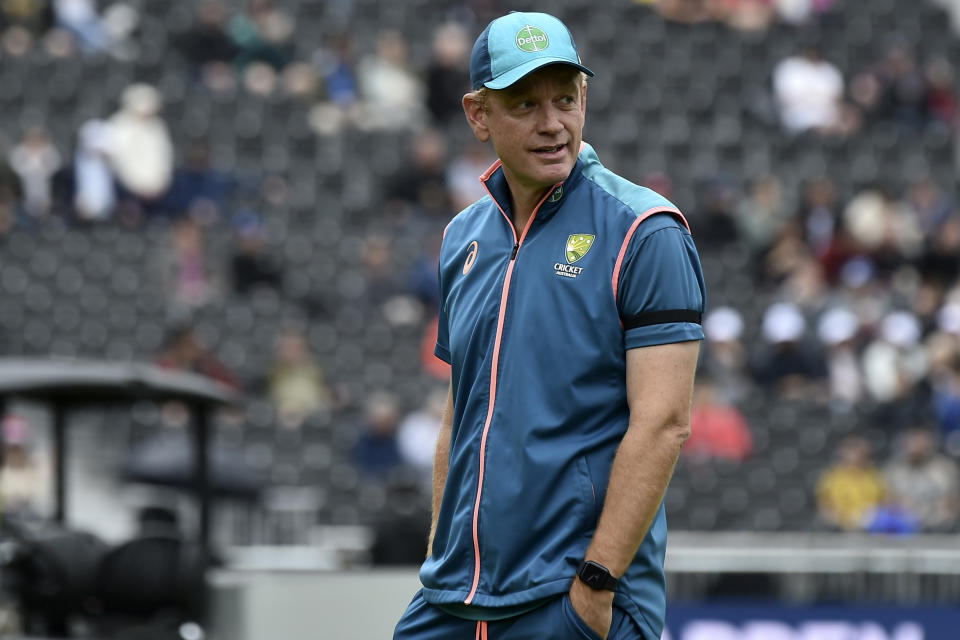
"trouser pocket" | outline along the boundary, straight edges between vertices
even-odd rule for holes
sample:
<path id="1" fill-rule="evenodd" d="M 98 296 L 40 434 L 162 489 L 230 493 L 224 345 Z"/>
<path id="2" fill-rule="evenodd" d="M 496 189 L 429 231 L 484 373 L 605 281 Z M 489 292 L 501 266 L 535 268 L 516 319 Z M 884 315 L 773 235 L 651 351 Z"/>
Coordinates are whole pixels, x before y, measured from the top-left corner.
<path id="1" fill-rule="evenodd" d="M 561 607 L 564 619 L 573 631 L 578 633 L 578 638 L 585 638 L 589 640 L 603 640 L 603 638 L 592 629 L 587 624 L 576 611 L 571 603 L 568 593 L 562 597 Z"/>

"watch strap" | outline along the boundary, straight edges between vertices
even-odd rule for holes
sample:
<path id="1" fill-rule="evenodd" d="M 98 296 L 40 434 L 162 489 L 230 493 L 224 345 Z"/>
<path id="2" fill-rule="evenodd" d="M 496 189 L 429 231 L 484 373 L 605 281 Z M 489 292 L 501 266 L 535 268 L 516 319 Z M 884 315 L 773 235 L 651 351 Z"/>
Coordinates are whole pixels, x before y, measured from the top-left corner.
<path id="1" fill-rule="evenodd" d="M 613 577 L 609 570 L 601 564 L 591 561 L 584 561 L 577 573 L 579 579 L 592 589 L 599 590 L 616 591 L 618 583 L 617 579 Z"/>

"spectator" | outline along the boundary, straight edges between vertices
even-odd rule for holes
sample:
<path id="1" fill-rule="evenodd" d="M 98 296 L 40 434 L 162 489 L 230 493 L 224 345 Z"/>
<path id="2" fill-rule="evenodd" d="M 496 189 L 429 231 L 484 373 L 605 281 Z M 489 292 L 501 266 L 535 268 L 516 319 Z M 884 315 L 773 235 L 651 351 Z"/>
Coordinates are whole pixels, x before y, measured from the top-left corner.
<path id="1" fill-rule="evenodd" d="M 73 209 L 77 218 L 84 221 L 101 221 L 112 217 L 117 200 L 115 178 L 109 160 L 113 142 L 113 134 L 109 126 L 101 120 L 91 120 L 81 126 L 78 138 L 78 146 L 74 160 L 73 175 L 74 188 Z"/>
<path id="2" fill-rule="evenodd" d="M 172 185 L 162 206 L 165 211 L 177 216 L 185 214 L 207 223 L 211 223 L 223 216 L 227 203 L 227 199 L 234 193 L 236 180 L 227 172 L 217 170 L 211 165 L 209 145 L 205 141 L 195 140 L 188 143 L 184 156 L 183 166 L 176 171 Z"/>
<path id="3" fill-rule="evenodd" d="M 906 404 L 899 413 L 904 420 L 915 419 L 910 414 L 913 407 L 913 393 L 917 384 L 926 374 L 927 364 L 924 352 L 919 343 L 921 328 L 916 317 L 909 311 L 893 311 L 886 315 L 880 324 L 878 337 L 865 348 L 862 358 L 865 386 L 872 398 L 883 404 L 894 406 Z"/>
<path id="4" fill-rule="evenodd" d="M 110 43 L 107 33 L 96 10 L 96 3 L 92 0 L 53 0 L 53 7 L 57 22 L 60 26 L 66 29 L 73 35 L 83 52 L 88 53 L 97 53 L 106 51 Z"/>
<path id="5" fill-rule="evenodd" d="M 22 191 L 19 177 L 9 164 L 7 142 L 4 136 L 0 135 L 0 239 L 14 226 L 22 197 Z"/>
<path id="6" fill-rule="evenodd" d="M 285 95 L 293 100 L 304 103 L 310 103 L 317 97 L 319 90 L 319 79 L 316 71 L 312 65 L 302 62 L 293 62 L 286 67 L 283 73 L 282 82 Z"/>
<path id="7" fill-rule="evenodd" d="M 741 341 L 743 329 L 743 319 L 739 312 L 729 306 L 721 306 L 713 309 L 704 317 L 703 326 L 706 339 L 702 349 L 701 369 L 709 379 L 713 380 L 721 399 L 734 406 L 746 396 L 751 387 L 751 382 L 749 378 L 747 353 Z"/>
<path id="8" fill-rule="evenodd" d="M 474 140 L 467 143 L 460 152 L 450 163 L 446 173 L 446 180 L 451 206 L 451 213 L 459 212 L 474 202 L 486 195 L 486 191 L 478 176 L 482 175 L 496 158 L 491 157 L 488 146 Z"/>
<path id="9" fill-rule="evenodd" d="M 804 254 L 787 274 L 779 290 L 782 297 L 793 302 L 807 314 L 811 314 L 822 308 L 828 298 L 828 291 L 824 275 L 824 268 L 811 256 Z"/>
<path id="10" fill-rule="evenodd" d="M 960 212 L 954 211 L 945 219 L 936 232 L 926 237 L 926 250 L 919 259 L 919 268 L 920 272 L 926 280 L 940 283 L 945 286 L 955 283 L 960 275 L 960 262 L 956 258 L 960 253 Z"/>
<path id="11" fill-rule="evenodd" d="M 774 0 L 719 0 L 718 4 L 724 22 L 730 27 L 739 31 L 752 32 L 763 32 L 770 26 L 775 14 L 774 7 Z"/>
<path id="12" fill-rule="evenodd" d="M 325 80 L 327 96 L 333 104 L 346 108 L 356 103 L 359 98 L 359 91 L 356 78 L 353 48 L 353 43 L 349 35 L 343 34 L 332 39 L 331 45 L 328 49 L 318 52 L 322 74 Z"/>
<path id="13" fill-rule="evenodd" d="M 290 427 L 299 427 L 307 416 L 329 410 L 331 405 L 331 394 L 326 383 L 324 372 L 310 351 L 306 338 L 301 331 L 289 329 L 277 336 L 274 358 L 267 380 L 269 397 L 275 407 L 281 424 Z"/>
<path id="14" fill-rule="evenodd" d="M 937 235 L 950 217 L 958 212 L 957 202 L 954 198 L 944 192 L 936 182 L 928 176 L 911 182 L 904 205 L 911 210 L 911 219 L 917 223 L 918 229 L 926 239 Z"/>
<path id="15" fill-rule="evenodd" d="M 406 416 L 400 424 L 398 430 L 398 445 L 400 454 L 405 464 L 413 468 L 427 487 L 431 486 L 432 472 L 437 438 L 440 431 L 441 421 L 446 405 L 447 395 L 445 391 L 434 391 L 428 395 L 422 407 Z"/>
<path id="16" fill-rule="evenodd" d="M 436 356 L 434 352 L 435 347 L 438 336 L 438 315 L 435 313 L 425 327 L 421 340 L 420 347 L 420 356 L 422 368 L 425 373 L 438 380 L 450 380 L 451 370 L 450 365 Z"/>
<path id="17" fill-rule="evenodd" d="M 821 176 L 806 183 L 803 188 L 803 196 L 796 217 L 803 225 L 804 238 L 813 255 L 822 260 L 835 254 L 845 252 L 844 239 L 839 232 L 840 211 L 836 187 L 832 179 L 826 176 Z M 827 259 L 825 266 L 829 269 L 835 265 Z"/>
<path id="18" fill-rule="evenodd" d="M 32 49 L 33 45 L 33 37 L 30 32 L 25 27 L 18 25 L 14 25 L 4 31 L 0 36 L 0 45 L 4 54 L 12 59 L 22 58 L 28 54 Z"/>
<path id="19" fill-rule="evenodd" d="M 206 252 L 204 231 L 200 224 L 188 217 L 175 222 L 171 232 L 169 246 L 160 247 L 153 258 L 154 266 L 152 271 L 161 278 L 161 291 L 166 292 L 168 298 L 175 306 L 190 309 L 201 307 L 220 296 L 223 290 L 222 279 L 219 270 L 209 263 Z"/>
<path id="20" fill-rule="evenodd" d="M 719 249 L 737 241 L 738 237 L 737 222 L 735 218 L 734 209 L 738 200 L 738 187 L 730 176 L 718 175 L 711 179 L 705 186 L 701 199 L 700 209 L 695 217 L 697 228 L 702 230 L 702 236 L 698 234 L 698 245 L 702 250 Z"/>
<path id="21" fill-rule="evenodd" d="M 885 470 L 886 482 L 892 498 L 919 519 L 926 532 L 945 532 L 954 530 L 960 505 L 960 478 L 956 462 L 939 453 L 936 449 L 934 437 L 929 430 L 914 428 L 904 433 L 899 441 L 897 450 Z"/>
<path id="22" fill-rule="evenodd" d="M 838 449 L 836 462 L 821 474 L 816 488 L 818 515 L 821 521 L 829 527 L 850 531 L 863 530 L 872 516 L 872 511 L 884 501 L 885 487 L 883 476 L 871 460 L 871 446 L 865 438 L 858 436 L 851 436 L 843 440 Z"/>
<path id="23" fill-rule="evenodd" d="M 246 66 L 242 79 L 244 88 L 249 94 L 258 96 L 267 97 L 272 96 L 279 84 L 278 73 L 268 64 L 261 61 L 254 61 Z"/>
<path id="24" fill-rule="evenodd" d="M 696 24 L 711 20 L 715 17 L 714 4 L 711 0 L 657 0 L 656 5 L 658 11 L 665 20 L 687 24 Z M 634 0 L 645 4 L 651 0 Z"/>
<path id="25" fill-rule="evenodd" d="M 909 131 L 919 130 L 928 120 L 927 105 L 928 92 L 924 75 L 917 65 L 915 54 L 908 46 L 901 44 L 893 47 L 888 51 L 877 73 L 880 86 L 879 102 L 877 111 L 879 116 L 892 121 Z"/>
<path id="26" fill-rule="evenodd" d="M 654 170 L 644 174 L 638 183 L 648 188 L 669 199 L 673 199 L 673 181 L 666 172 L 659 170 Z"/>
<path id="27" fill-rule="evenodd" d="M 239 295 L 248 295 L 254 290 L 262 287 L 279 290 L 282 283 L 282 275 L 280 267 L 272 257 L 266 253 L 266 237 L 259 218 L 255 213 L 247 211 L 239 213 L 234 224 L 235 240 L 231 264 L 232 280 L 234 292 Z"/>
<path id="28" fill-rule="evenodd" d="M 799 26 L 805 25 L 813 18 L 830 10 L 837 0 L 774 0 L 774 4 L 776 8 L 777 14 L 780 20 L 788 24 Z"/>
<path id="29" fill-rule="evenodd" d="M 10 155 L 10 166 L 19 178 L 23 195 L 23 207 L 27 214 L 33 218 L 43 218 L 51 212 L 53 204 L 53 177 L 61 166 L 61 157 L 54 145 L 47 131 L 39 127 L 33 127 L 27 131 L 21 143 L 14 148 Z"/>
<path id="30" fill-rule="evenodd" d="M 242 70 L 257 62 L 263 63 L 276 71 L 282 70 L 290 60 L 291 39 L 294 26 L 293 20 L 289 15 L 277 8 L 271 0 L 250 0 L 247 11 L 236 14 L 229 23 L 228 32 L 237 50 L 236 64 Z"/>
<path id="31" fill-rule="evenodd" d="M 52 26 L 53 18 L 49 0 L 17 0 L 13 1 L 6 1 L 0 4 L 0 18 L 3 28 L 12 27 L 19 27 L 25 29 L 34 36 L 39 36 L 44 33 Z"/>
<path id="32" fill-rule="evenodd" d="M 399 418 L 399 411 L 396 400 L 392 395 L 384 392 L 371 393 L 365 405 L 365 418 L 353 450 L 353 460 L 361 472 L 371 478 L 385 479 L 389 473 L 401 465 L 401 459 L 397 439 L 397 430 Z"/>
<path id="33" fill-rule="evenodd" d="M 877 265 L 885 272 L 892 272 L 907 259 L 918 258 L 923 248 L 923 237 L 917 213 L 908 207 L 901 206 L 889 189 L 869 188 L 857 194 L 848 204 L 843 213 L 844 226 L 858 251 L 869 253 Z"/>
<path id="34" fill-rule="evenodd" d="M 697 382 L 693 397 L 693 403 L 691 413 L 691 434 L 680 452 L 685 456 L 696 460 L 719 459 L 741 462 L 751 455 L 753 447 L 752 439 L 747 421 L 741 412 L 735 407 L 722 400 L 714 383 L 702 376 Z"/>
<path id="35" fill-rule="evenodd" d="M 459 121 L 463 116 L 461 104 L 454 96 L 460 96 L 470 91 L 469 72 L 469 37 L 464 27 L 457 23 L 446 23 L 436 28 L 434 35 L 431 60 L 426 71 L 427 105 L 435 125 L 442 127 L 454 120 Z"/>
<path id="36" fill-rule="evenodd" d="M 434 129 L 426 129 L 412 141 L 412 148 L 410 158 L 388 183 L 386 189 L 391 208 L 399 213 L 400 220 L 395 221 L 398 225 L 408 220 L 410 216 L 435 219 L 445 225 L 453 212 L 452 205 L 447 187 L 446 140 Z"/>
<path id="37" fill-rule="evenodd" d="M 856 256 L 843 263 L 839 270 L 833 292 L 837 303 L 851 310 L 863 326 L 870 327 L 878 325 L 892 304 L 892 293 L 887 285 L 878 276 L 876 267 L 871 259 L 863 256 Z"/>
<path id="38" fill-rule="evenodd" d="M 781 122 L 788 133 L 797 134 L 809 131 L 824 134 L 839 132 L 842 127 L 842 100 L 844 92 L 844 79 L 836 66 L 822 59 L 819 49 L 809 45 L 798 55 L 787 58 L 779 63 L 774 70 L 773 79 L 775 98 L 779 107 Z"/>
<path id="39" fill-rule="evenodd" d="M 390 238 L 376 233 L 365 238 L 362 250 L 362 264 L 364 284 L 361 302 L 368 310 L 384 311 L 386 303 L 396 296 L 402 293 L 403 289 L 398 274 L 396 259 Z"/>
<path id="40" fill-rule="evenodd" d="M 927 88 L 926 103 L 926 110 L 929 118 L 934 122 L 939 122 L 950 130 L 956 130 L 960 113 L 960 98 L 957 90 L 954 69 L 949 60 L 943 57 L 938 57 L 930 61 L 925 67 L 925 79 Z"/>
<path id="41" fill-rule="evenodd" d="M 357 70 L 358 85 L 365 104 L 365 117 L 357 126 L 368 129 L 398 130 L 407 129 L 419 130 L 425 122 L 424 90 L 419 80 L 409 65 L 406 42 L 400 31 L 386 30 L 378 34 L 375 53 L 362 59 Z"/>
<path id="42" fill-rule="evenodd" d="M 863 382 L 858 361 L 856 339 L 859 329 L 859 322 L 855 315 L 847 309 L 842 307 L 832 309 L 823 314 L 818 325 L 818 332 L 821 342 L 826 349 L 826 362 L 830 397 L 835 408 L 844 411 L 851 409 L 862 399 L 863 389 Z"/>
<path id="43" fill-rule="evenodd" d="M 427 234 L 421 246 L 421 253 L 412 266 L 409 279 L 410 283 L 409 290 L 424 307 L 431 312 L 436 312 L 439 307 L 440 295 L 439 285 L 437 274 L 442 237 L 442 232 L 438 231 Z"/>
<path id="44" fill-rule="evenodd" d="M 804 240 L 803 228 L 799 220 L 792 219 L 784 226 L 763 258 L 759 275 L 763 284 L 768 285 L 780 284 L 794 272 L 799 269 L 811 259 L 811 253 Z"/>
<path id="45" fill-rule="evenodd" d="M 237 55 L 237 48 L 227 32 L 227 8 L 221 0 L 203 0 L 197 10 L 197 18 L 188 31 L 179 38 L 178 47 L 186 59 L 193 65 L 194 73 L 198 78 L 214 77 L 226 72 L 231 74 L 230 65 Z"/>
<path id="46" fill-rule="evenodd" d="M 867 533 L 889 535 L 911 535 L 917 533 L 922 529 L 921 524 L 915 515 L 898 503 L 888 495 L 885 499 L 867 514 L 864 529 Z"/>
<path id="47" fill-rule="evenodd" d="M 63 27 L 58 26 L 51 29 L 45 34 L 42 41 L 44 53 L 50 58 L 54 60 L 65 60 L 75 58 L 78 54 L 78 47 L 75 35 Z"/>
<path id="48" fill-rule="evenodd" d="M 241 390 L 242 385 L 238 377 L 200 342 L 192 325 L 187 323 L 171 329 L 163 348 L 155 360 L 157 366 L 168 369 L 194 373 L 205 376 L 233 390 Z"/>
<path id="49" fill-rule="evenodd" d="M 359 91 L 354 62 L 353 44 L 348 34 L 342 34 L 332 39 L 329 47 L 319 49 L 314 55 L 314 64 L 318 68 L 326 99 L 314 105 L 310 112 L 309 121 L 312 128 L 320 135 L 333 135 L 339 133 L 344 127 L 362 117 L 359 106 Z"/>
<path id="50" fill-rule="evenodd" d="M 158 213 L 162 199 L 172 184 L 174 164 L 174 152 L 172 140 L 166 124 L 160 115 L 161 96 L 154 87 L 144 84 L 134 84 L 127 87 L 122 94 L 120 110 L 111 117 L 109 123 L 113 132 L 114 142 L 111 157 L 113 168 L 125 197 L 131 201 L 140 213 Z"/>
<path id="51" fill-rule="evenodd" d="M 925 346 L 930 372 L 928 377 L 931 388 L 933 413 L 937 423 L 940 438 L 947 453 L 960 459 L 960 336 L 960 303 L 947 303 L 938 313 L 939 330 L 932 333 L 925 342 Z"/>
<path id="52" fill-rule="evenodd" d="M 960 3 L 956 0 L 933 0 L 933 2 L 947 12 L 950 17 L 950 23 L 954 34 L 960 35 Z"/>
<path id="53" fill-rule="evenodd" d="M 9 414 L 2 421 L 3 452 L 2 457 L 3 463 L 0 469 L 0 507 L 5 518 L 10 516 L 35 517 L 46 515 L 51 503 L 50 486 L 50 470 L 46 458 L 34 451 L 31 442 L 30 425 L 26 419 L 20 416 Z"/>
<path id="54" fill-rule="evenodd" d="M 792 398 L 814 398 L 818 382 L 824 377 L 824 364 L 819 353 L 803 345 L 803 340 L 806 329 L 806 320 L 797 306 L 791 303 L 776 303 L 766 310 L 763 317 L 762 334 L 769 346 L 765 351 L 761 352 L 754 370 L 754 378 L 761 385 L 775 388 L 779 393 Z"/>
<path id="55" fill-rule="evenodd" d="M 747 244 L 753 256 L 758 257 L 764 255 L 772 246 L 788 220 L 788 213 L 785 206 L 780 180 L 774 175 L 766 175 L 751 182 L 747 196 L 741 199 L 733 211 L 739 238 Z"/>
<path id="56" fill-rule="evenodd" d="M 138 9 L 131 4 L 123 2 L 116 2 L 106 7 L 103 12 L 103 24 L 110 42 L 110 53 L 112 57 L 120 61 L 129 62 L 135 61 L 140 51 L 139 39 L 140 13 Z"/>

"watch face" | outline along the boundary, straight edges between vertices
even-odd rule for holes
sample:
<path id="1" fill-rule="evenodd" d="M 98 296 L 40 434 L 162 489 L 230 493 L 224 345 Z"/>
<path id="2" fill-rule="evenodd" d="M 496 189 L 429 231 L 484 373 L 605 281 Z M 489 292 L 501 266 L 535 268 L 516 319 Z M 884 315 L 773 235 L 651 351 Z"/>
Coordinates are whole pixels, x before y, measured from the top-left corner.
<path id="1" fill-rule="evenodd" d="M 595 589 L 602 589 L 606 578 L 603 571 L 593 566 L 589 565 L 585 566 L 581 576 L 584 582 L 589 586 Z"/>
<path id="2" fill-rule="evenodd" d="M 605 589 L 609 576 L 608 571 L 602 567 L 592 562 L 587 562 L 582 567 L 580 573 L 580 577 L 582 581 L 592 588 L 598 590 Z"/>

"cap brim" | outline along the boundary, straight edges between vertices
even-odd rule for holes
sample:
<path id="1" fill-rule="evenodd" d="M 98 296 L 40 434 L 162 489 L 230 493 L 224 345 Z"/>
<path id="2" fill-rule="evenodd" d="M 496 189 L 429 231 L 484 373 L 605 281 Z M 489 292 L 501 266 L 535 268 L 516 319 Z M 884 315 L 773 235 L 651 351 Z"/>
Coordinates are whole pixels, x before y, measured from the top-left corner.
<path id="1" fill-rule="evenodd" d="M 564 58 L 550 57 L 541 57 L 529 61 L 516 67 L 485 83 L 484 86 L 491 89 L 504 89 L 510 86 L 532 72 L 546 65 L 559 64 L 563 64 L 575 67 L 589 76 L 595 76 L 591 70 L 584 66 Z"/>

